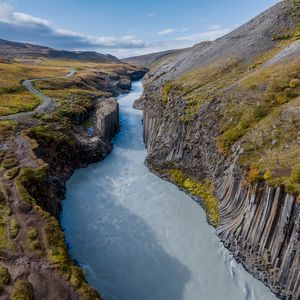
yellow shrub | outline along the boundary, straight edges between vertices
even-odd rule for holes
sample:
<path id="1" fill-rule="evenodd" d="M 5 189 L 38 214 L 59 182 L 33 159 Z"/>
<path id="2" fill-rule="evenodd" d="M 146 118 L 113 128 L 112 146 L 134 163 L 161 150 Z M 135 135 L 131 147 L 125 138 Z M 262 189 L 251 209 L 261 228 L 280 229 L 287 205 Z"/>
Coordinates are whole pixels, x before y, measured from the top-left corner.
<path id="1" fill-rule="evenodd" d="M 204 206 L 207 213 L 208 218 L 212 224 L 216 227 L 218 226 L 219 220 L 219 205 L 218 201 L 214 196 L 212 192 L 211 186 L 207 186 L 189 178 L 188 178 L 183 182 L 183 187 L 189 191 L 192 194 L 200 198 L 203 200 Z"/>
<path id="2" fill-rule="evenodd" d="M 171 180 L 177 185 L 183 185 L 185 179 L 184 175 L 180 170 L 172 169 L 170 172 L 171 176 Z"/>
<path id="3" fill-rule="evenodd" d="M 272 176 L 270 170 L 267 170 L 264 174 L 263 179 L 267 181 L 267 180 L 271 179 Z"/>
<path id="4" fill-rule="evenodd" d="M 247 179 L 250 183 L 254 183 L 259 181 L 260 178 L 259 171 L 256 165 L 254 164 L 252 165 L 251 165 L 249 170 L 248 172 Z"/>

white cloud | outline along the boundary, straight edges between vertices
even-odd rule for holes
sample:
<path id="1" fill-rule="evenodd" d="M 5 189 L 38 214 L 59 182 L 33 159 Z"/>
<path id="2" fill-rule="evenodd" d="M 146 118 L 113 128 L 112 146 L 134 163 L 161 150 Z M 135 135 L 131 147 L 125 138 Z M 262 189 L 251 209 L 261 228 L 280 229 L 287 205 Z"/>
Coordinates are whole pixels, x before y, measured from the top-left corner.
<path id="1" fill-rule="evenodd" d="M 33 43 L 48 46 L 59 49 L 76 50 L 95 50 L 99 52 L 112 54 L 121 57 L 126 57 L 173 49 L 189 47 L 204 40 L 213 40 L 229 32 L 229 29 L 223 28 L 219 25 L 211 25 L 207 31 L 183 35 L 185 31 L 190 30 L 187 28 L 176 29 L 168 28 L 155 33 L 143 34 L 144 38 L 151 36 L 167 36 L 171 33 L 182 34 L 176 38 L 168 39 L 158 41 L 146 42 L 140 38 L 132 32 L 126 34 L 122 37 L 106 36 L 88 36 L 75 32 L 63 29 L 58 27 L 50 21 L 19 12 L 16 12 L 11 5 L 0 3 L 0 38 L 15 41 Z"/>
<path id="2" fill-rule="evenodd" d="M 46 26 L 50 27 L 54 26 L 47 20 L 45 20 L 40 18 L 34 17 L 30 15 L 23 13 L 16 12 L 12 12 L 9 16 L 10 18 L 10 22 L 16 24 L 30 24 Z M 1 19 L 0 21 L 2 21 Z"/>
<path id="3" fill-rule="evenodd" d="M 222 29 L 221 25 L 217 24 L 214 24 L 209 26 L 209 30 L 213 30 L 211 31 L 215 30 L 219 30 Z"/>
<path id="4" fill-rule="evenodd" d="M 156 33 L 159 35 L 166 35 L 172 33 L 176 31 L 177 30 L 172 28 L 169 28 L 162 30 Z"/>
<path id="5" fill-rule="evenodd" d="M 156 13 L 152 12 L 154 13 L 149 13 L 148 15 L 149 17 L 153 17 L 157 16 L 157 13 Z"/>
<path id="6" fill-rule="evenodd" d="M 179 37 L 178 37 L 174 40 L 181 41 L 188 41 L 197 43 L 204 40 L 214 40 L 230 32 L 232 30 L 228 28 L 222 28 L 222 27 L 218 25 L 218 27 L 214 26 L 215 27 L 209 27 L 211 28 L 207 31 L 197 33 Z"/>
<path id="7" fill-rule="evenodd" d="M 57 48 L 72 49 L 96 49 L 100 48 L 104 49 L 119 48 L 141 48 L 145 47 L 144 42 L 132 35 L 127 35 L 122 38 L 102 36 L 98 37 L 92 36 L 87 36 L 79 33 L 66 30 L 59 28 L 49 21 L 44 19 L 38 18 L 24 13 L 16 12 L 13 9 L 9 4 L 0 4 L 0 37 L 5 39 L 42 44 Z"/>

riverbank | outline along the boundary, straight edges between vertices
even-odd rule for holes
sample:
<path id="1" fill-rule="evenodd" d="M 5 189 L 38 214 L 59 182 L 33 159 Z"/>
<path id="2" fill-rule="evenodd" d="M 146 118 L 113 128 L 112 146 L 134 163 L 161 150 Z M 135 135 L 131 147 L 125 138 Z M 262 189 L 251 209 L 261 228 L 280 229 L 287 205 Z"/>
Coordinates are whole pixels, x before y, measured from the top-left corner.
<path id="1" fill-rule="evenodd" d="M 80 71 L 72 78 L 40 81 L 36 84 L 37 88 L 54 101 L 51 112 L 36 114 L 26 114 L 15 123 L 11 121 L 1 121 L 1 126 L 8 124 L 12 127 L 2 132 L 0 164 L 1 162 L 0 176 L 1 180 L 0 195 L 2 208 L 7 212 L 3 225 L 4 234 L 1 234 L 1 251 L 0 264 L 8 275 L 9 280 L 3 288 L 2 295 L 8 297 L 20 286 L 30 292 L 25 297 L 43 298 L 72 299 L 99 299 L 99 294 L 86 283 L 84 273 L 70 260 L 58 220 L 61 202 L 65 191 L 65 182 L 75 169 L 103 159 L 113 148 L 109 140 L 118 130 L 118 105 L 113 97 L 130 89 L 132 79 L 142 75 L 144 71 L 128 65 L 107 64 L 102 72 L 88 69 L 89 65 Z"/>
<path id="2" fill-rule="evenodd" d="M 142 113 L 132 108 L 133 101 L 141 95 L 142 91 L 141 83 L 134 83 L 132 93 L 119 96 L 121 130 L 113 140 L 114 147 L 111 153 L 104 161 L 90 165 L 86 168 L 76 170 L 67 183 L 66 199 L 62 203 L 63 207 L 61 219 L 71 255 L 86 272 L 88 281 L 100 291 L 104 299 L 128 299 L 133 300 L 164 299 L 193 300 L 199 299 L 199 295 L 206 299 L 275 299 L 271 292 L 236 263 L 222 245 L 216 236 L 213 228 L 207 224 L 205 215 L 201 207 L 174 185 L 163 180 L 150 172 L 144 163 L 147 152 L 143 142 Z"/>
<path id="3" fill-rule="evenodd" d="M 144 137 L 148 152 L 147 163 L 150 167 L 199 198 L 201 198 L 209 220 L 216 228 L 218 235 L 237 260 L 241 262 L 249 272 L 266 284 L 280 299 L 298 299 L 300 295 L 299 272 L 299 195 L 300 191 L 299 162 L 299 103 L 300 89 L 297 85 L 299 74 L 299 43 L 293 37 L 293 33 L 297 31 L 299 5 L 294 1 L 289 0 L 280 2 L 237 29 L 215 41 L 201 43 L 189 48 L 171 53 L 151 54 L 126 60 L 130 61 L 152 61 L 149 65 L 150 71 L 145 78 L 145 92 L 137 106 L 143 109 Z M 284 39 L 280 39 L 282 28 L 288 28 L 292 35 Z"/>

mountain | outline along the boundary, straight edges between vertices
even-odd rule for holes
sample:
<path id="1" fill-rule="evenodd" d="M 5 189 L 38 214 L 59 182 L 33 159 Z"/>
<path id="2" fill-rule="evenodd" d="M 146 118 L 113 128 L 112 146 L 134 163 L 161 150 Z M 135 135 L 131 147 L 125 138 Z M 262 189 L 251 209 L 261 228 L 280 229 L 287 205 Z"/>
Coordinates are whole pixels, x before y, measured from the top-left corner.
<path id="1" fill-rule="evenodd" d="M 207 212 L 208 221 L 216 227 L 217 232 L 224 244 L 251 273 L 270 287 L 277 296 L 283 299 L 300 299 L 299 269 L 300 231 L 300 83 L 300 0 L 282 1 L 227 35 L 212 42 L 203 42 L 184 50 L 142 56 L 125 60 L 141 63 L 151 68 L 145 79 L 145 91 L 137 106 L 143 108 L 144 137 L 148 152 L 147 164 L 153 171 L 170 180 L 200 199 Z"/>
<path id="2" fill-rule="evenodd" d="M 14 42 L 0 39 L 0 58 L 9 59 L 14 59 L 16 58 L 21 59 L 32 58 L 30 59 L 43 58 L 64 59 L 68 59 L 84 61 L 91 61 L 95 62 L 104 63 L 112 62 L 121 63 L 119 59 L 111 55 L 107 55 L 99 53 L 92 51 L 74 51 L 58 50 L 47 47 L 35 45 L 24 43 Z"/>
<path id="3" fill-rule="evenodd" d="M 167 57 L 174 55 L 178 55 L 178 53 L 185 50 L 185 49 L 181 50 L 169 50 L 160 52 L 152 53 L 144 55 L 126 58 L 121 60 L 127 63 L 142 64 L 146 66 L 150 66 L 151 64 L 156 63 L 161 60 Z"/>

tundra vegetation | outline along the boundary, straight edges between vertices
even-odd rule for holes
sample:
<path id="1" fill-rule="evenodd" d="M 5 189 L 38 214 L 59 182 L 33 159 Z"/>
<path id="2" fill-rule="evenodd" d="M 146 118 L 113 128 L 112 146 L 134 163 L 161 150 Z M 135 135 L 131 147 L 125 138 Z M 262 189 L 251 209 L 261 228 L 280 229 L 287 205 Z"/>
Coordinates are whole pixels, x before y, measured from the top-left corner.
<path id="1" fill-rule="evenodd" d="M 273 186 L 284 185 L 287 191 L 298 194 L 300 193 L 300 185 L 296 175 L 300 167 L 300 135 L 299 111 L 300 91 L 300 62 L 299 58 L 292 59 L 287 62 L 267 65 L 264 64 L 295 40 L 296 36 L 292 39 L 279 41 L 272 49 L 261 54 L 249 64 L 237 59 L 232 58 L 218 61 L 209 65 L 193 69 L 176 78 L 165 82 L 161 90 L 162 100 L 165 106 L 170 102 L 180 98 L 184 103 L 179 118 L 182 123 L 192 122 L 199 114 L 203 105 L 219 100 L 220 106 L 219 114 L 220 118 L 218 125 L 219 133 L 216 139 L 216 146 L 221 155 L 230 156 L 233 146 L 239 143 L 243 146 L 243 152 L 240 156 L 239 162 L 241 167 L 247 172 L 246 177 L 249 182 L 253 183 L 264 180 Z"/>
<path id="2" fill-rule="evenodd" d="M 59 176 L 66 176 L 66 166 L 59 159 L 75 159 L 74 166 L 79 158 L 79 150 L 74 137 L 75 132 L 87 132 L 86 126 L 94 127 L 94 122 L 90 117 L 97 99 L 102 99 L 113 96 L 123 91 L 117 84 L 121 81 L 127 83 L 130 79 L 130 72 L 137 71 L 136 67 L 117 62 L 101 63 L 85 61 L 46 59 L 30 59 L 25 61 L 18 59 L 0 62 L 0 117 L 20 112 L 33 110 L 42 100 L 28 93 L 22 85 L 22 80 L 34 78 L 49 78 L 49 80 L 38 81 L 34 82 L 35 87 L 54 100 L 54 105 L 50 110 L 43 113 L 34 113 L 24 118 L 8 120 L 0 119 L 0 137 L 1 141 L 0 158 L 0 252 L 7 256 L 20 255 L 20 248 L 24 249 L 26 255 L 32 259 L 46 261 L 55 266 L 54 273 L 58 272 L 68 285 L 75 290 L 85 299 L 99 299 L 98 293 L 86 283 L 84 272 L 75 265 L 69 256 L 58 220 L 46 210 L 46 203 L 56 203 L 56 197 L 49 185 L 49 174 L 57 171 Z M 24 273 L 21 280 L 9 277 L 9 268 L 3 267 L 0 259 L 0 292 L 5 298 L 9 293 L 11 299 L 33 299 L 34 288 L 28 279 L 28 273 Z M 37 158 L 36 154 L 41 155 L 46 148 L 51 167 L 45 162 Z M 73 68 L 77 73 L 72 78 L 61 78 Z M 31 214 L 29 223 L 27 214 Z"/>
<path id="3" fill-rule="evenodd" d="M 207 182 L 200 182 L 191 178 L 184 174 L 181 170 L 175 169 L 171 169 L 169 174 L 172 181 L 177 185 L 183 188 L 190 193 L 195 196 L 201 199 L 203 203 L 204 208 L 206 211 L 208 220 L 213 226 L 217 227 L 219 220 L 219 204 L 217 198 L 213 194 L 212 185 Z"/>

